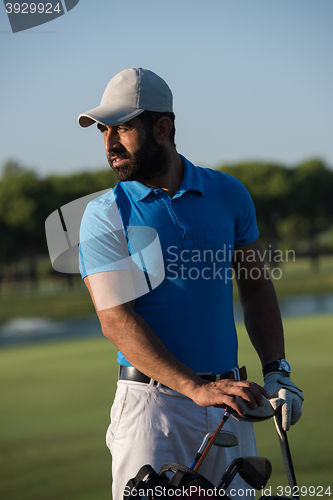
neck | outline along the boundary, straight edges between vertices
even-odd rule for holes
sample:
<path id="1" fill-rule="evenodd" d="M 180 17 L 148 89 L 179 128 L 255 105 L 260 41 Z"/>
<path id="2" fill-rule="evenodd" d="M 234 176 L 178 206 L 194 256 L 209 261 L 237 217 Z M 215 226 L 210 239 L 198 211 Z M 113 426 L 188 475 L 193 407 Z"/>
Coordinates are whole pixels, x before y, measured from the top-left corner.
<path id="1" fill-rule="evenodd" d="M 183 163 L 179 155 L 174 148 L 170 153 L 170 158 L 169 167 L 167 171 L 161 175 L 156 177 L 151 177 L 151 178 L 142 180 L 142 183 L 146 185 L 155 189 L 161 189 L 167 192 L 171 198 L 176 194 L 180 186 L 183 179 L 184 173 L 184 168 Z"/>

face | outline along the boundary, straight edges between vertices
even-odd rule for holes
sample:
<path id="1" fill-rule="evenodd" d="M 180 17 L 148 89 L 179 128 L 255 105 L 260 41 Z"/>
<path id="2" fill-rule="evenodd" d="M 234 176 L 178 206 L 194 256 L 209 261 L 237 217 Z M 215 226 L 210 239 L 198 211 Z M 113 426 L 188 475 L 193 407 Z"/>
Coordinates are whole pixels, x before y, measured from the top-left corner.
<path id="1" fill-rule="evenodd" d="M 152 130 L 146 130 L 141 122 L 140 118 L 136 117 L 128 122 L 117 126 L 105 126 L 98 123 L 98 127 L 103 134 L 106 153 L 108 161 L 116 176 L 119 181 L 130 181 L 134 180 L 141 181 L 148 180 L 161 175 L 168 170 L 169 158 L 166 148 L 162 145 L 156 144 Z"/>

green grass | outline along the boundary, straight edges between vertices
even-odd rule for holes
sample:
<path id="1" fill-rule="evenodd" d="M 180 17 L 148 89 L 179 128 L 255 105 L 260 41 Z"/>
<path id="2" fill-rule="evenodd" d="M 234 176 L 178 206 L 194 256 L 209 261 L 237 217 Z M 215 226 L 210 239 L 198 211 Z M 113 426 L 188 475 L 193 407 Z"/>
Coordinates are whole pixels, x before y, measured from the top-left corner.
<path id="1" fill-rule="evenodd" d="M 12 318 L 19 317 L 33 317 L 46 316 L 55 320 L 77 317 L 94 314 L 94 308 L 88 292 L 85 286 L 81 281 L 76 279 L 72 290 L 54 285 L 53 293 L 51 283 L 48 292 L 45 296 L 39 292 L 29 292 L 29 288 L 22 287 L 23 293 L 3 293 L 0 297 L 1 304 L 0 313 L 0 324 Z M 302 258 L 283 263 L 281 279 L 272 279 L 279 298 L 296 295 L 333 293 L 333 257 L 321 257 L 317 271 L 313 268 L 309 259 Z M 237 299 L 237 287 L 235 286 L 234 295 Z M 274 271 L 273 276 L 278 277 L 279 273 Z"/>
<path id="2" fill-rule="evenodd" d="M 290 261 L 281 263 L 280 270 L 271 270 L 277 267 L 277 264 L 268 264 L 270 275 L 274 285 L 278 298 L 282 298 L 290 296 L 312 294 L 319 294 L 332 293 L 333 287 L 333 257 L 329 256 L 321 257 L 318 262 L 318 267 L 314 267 L 309 258 L 297 258 L 297 255 L 294 262 L 290 256 Z M 234 298 L 238 297 L 237 287 L 234 285 Z"/>
<path id="3" fill-rule="evenodd" d="M 322 257 L 318 262 L 318 266 L 316 269 L 309 259 L 301 258 L 300 259 L 296 258 L 295 262 L 291 261 L 283 263 L 281 267 L 282 275 L 281 279 L 272 279 L 278 296 L 279 298 L 293 295 L 316 294 L 332 293 L 333 287 L 333 257 Z M 272 275 L 278 277 L 280 273 L 276 272 Z"/>
<path id="4" fill-rule="evenodd" d="M 95 310 L 87 288 L 82 290 L 64 291 L 48 295 L 33 294 L 29 295 L 10 294 L 1 297 L 0 324 L 12 318 L 19 317 L 46 317 L 56 320 L 60 320 L 68 318 L 84 316 L 94 314 Z"/>
<path id="5" fill-rule="evenodd" d="M 332 363 L 333 341 L 332 331 L 333 325 L 333 314 L 312 316 L 291 319 L 284 321 L 287 352 L 287 357 L 293 368 L 291 379 L 304 391 L 305 399 L 302 418 L 288 433 L 296 474 L 299 486 L 323 486 L 325 490 L 330 486 L 333 495 L 333 456 L 332 452 L 333 434 L 331 419 L 333 408 L 333 372 Z M 273 466 L 273 475 L 267 486 L 272 486 L 272 493 L 277 493 L 277 486 L 288 486 L 273 420 L 256 424 L 258 448 L 258 454 L 269 458 Z M 259 382 L 261 378 L 260 367 L 257 361 L 256 356 L 246 334 L 244 326 L 238 328 L 240 340 L 240 364 L 246 364 L 249 378 Z"/>
<path id="6" fill-rule="evenodd" d="M 5 348 L 0 351 L 1 418 L 0 435 L 0 498 L 6 500 L 111 500 L 111 459 L 105 444 L 105 434 L 109 421 L 109 411 L 115 388 L 117 373 L 115 350 L 111 343 L 102 337 L 98 339 L 48 343 L 21 348 Z M 332 335 L 333 315 L 321 315 L 285 321 L 287 356 L 293 367 L 293 379 L 305 393 L 304 415 L 298 424 L 291 429 L 289 436 L 299 486 L 331 486 L 333 494 L 332 473 L 333 468 L 331 415 L 333 410 Z M 273 474 L 270 483 L 273 493 L 278 485 L 286 487 L 287 483 L 273 421 L 256 424 L 259 454 L 269 458 L 273 465 Z M 261 383 L 260 367 L 243 327 L 239 325 L 240 349 L 240 364 L 247 364 L 249 378 Z"/>
<path id="7" fill-rule="evenodd" d="M 0 498 L 7 500 L 49 500 L 53 499 L 72 500 L 93 500 L 110 498 L 110 475 L 111 461 L 109 452 L 105 446 L 105 433 L 108 423 L 108 412 L 113 397 L 117 372 L 114 347 L 106 339 L 102 339 L 44 344 L 35 346 L 2 350 L 0 368 L 2 410 L 1 414 L 0 449 Z"/>

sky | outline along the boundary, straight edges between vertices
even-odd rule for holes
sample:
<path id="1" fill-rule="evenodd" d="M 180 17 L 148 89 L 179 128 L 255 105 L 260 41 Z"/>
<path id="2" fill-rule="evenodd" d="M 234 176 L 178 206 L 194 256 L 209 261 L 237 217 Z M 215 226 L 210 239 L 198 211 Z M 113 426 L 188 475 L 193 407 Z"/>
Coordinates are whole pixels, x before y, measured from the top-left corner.
<path id="1" fill-rule="evenodd" d="M 309 158 L 320 157 L 333 169 L 333 94 L 333 0 L 80 0 L 77 6 L 59 18 L 38 27 L 18 33 L 12 33 L 3 1 L 0 5 L 0 141 L 0 167 L 10 159 L 34 170 L 41 176 L 107 168 L 102 136 L 95 126 L 83 130 L 77 123 L 78 115 L 98 105 L 108 81 L 119 72 L 130 67 L 142 67 L 152 70 L 165 79 L 173 91 L 176 120 L 176 141 L 178 151 L 195 164 L 213 168 L 221 164 L 252 160 L 269 161 L 293 166 Z"/>

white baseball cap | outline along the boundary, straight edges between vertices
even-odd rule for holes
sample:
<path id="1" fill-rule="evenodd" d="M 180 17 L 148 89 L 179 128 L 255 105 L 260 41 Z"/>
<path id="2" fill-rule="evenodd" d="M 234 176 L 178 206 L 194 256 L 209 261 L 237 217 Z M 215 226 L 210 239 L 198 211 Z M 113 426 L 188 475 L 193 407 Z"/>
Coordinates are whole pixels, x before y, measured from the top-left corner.
<path id="1" fill-rule="evenodd" d="M 171 90 L 164 80 L 150 70 L 139 68 L 131 68 L 118 73 L 109 83 L 106 88 L 99 106 L 80 115 L 78 119 L 79 123 L 82 127 L 87 127 L 97 122 L 107 126 L 111 126 L 118 125 L 132 119 L 140 114 L 144 111 L 169 112 L 173 112 L 173 98 Z"/>

